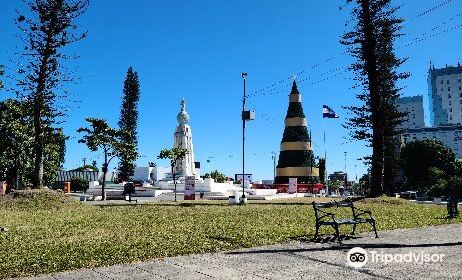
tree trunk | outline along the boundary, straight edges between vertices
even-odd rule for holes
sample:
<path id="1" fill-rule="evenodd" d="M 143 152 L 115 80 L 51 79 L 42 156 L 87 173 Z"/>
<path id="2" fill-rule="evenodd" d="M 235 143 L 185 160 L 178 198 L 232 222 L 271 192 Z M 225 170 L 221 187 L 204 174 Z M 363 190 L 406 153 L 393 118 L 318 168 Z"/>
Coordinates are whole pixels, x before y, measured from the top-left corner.
<path id="1" fill-rule="evenodd" d="M 104 152 L 104 157 L 103 172 L 102 192 L 102 199 L 103 201 L 106 200 L 106 177 L 108 170 L 107 153 L 106 149 Z"/>
<path id="2" fill-rule="evenodd" d="M 13 181 L 14 181 L 13 185 L 14 189 L 18 189 L 19 183 L 19 178 L 20 164 L 19 153 L 17 157 L 15 160 L 14 178 Z"/>
<path id="3" fill-rule="evenodd" d="M 377 135 L 374 132 L 373 145 L 372 165 L 371 168 L 371 184 L 370 197 L 376 197 L 382 195 L 383 185 L 383 171 L 384 167 L 383 162 L 383 156 L 384 152 L 383 147 L 383 135 Z M 378 134 L 381 132 L 377 133 Z"/>
<path id="4" fill-rule="evenodd" d="M 384 173 L 383 192 L 388 195 L 392 195 L 395 193 L 396 189 L 395 185 L 397 181 L 397 172 L 399 164 L 399 156 L 397 148 L 398 144 L 396 138 L 392 138 L 391 139 L 389 135 L 386 139 L 384 154 Z"/>
<path id="5" fill-rule="evenodd" d="M 34 168 L 34 174 L 33 187 L 37 189 L 43 187 L 43 142 L 42 131 L 41 112 L 41 108 L 43 101 L 42 96 L 41 98 L 41 93 L 38 93 L 34 99 L 34 148 L 35 155 Z"/>

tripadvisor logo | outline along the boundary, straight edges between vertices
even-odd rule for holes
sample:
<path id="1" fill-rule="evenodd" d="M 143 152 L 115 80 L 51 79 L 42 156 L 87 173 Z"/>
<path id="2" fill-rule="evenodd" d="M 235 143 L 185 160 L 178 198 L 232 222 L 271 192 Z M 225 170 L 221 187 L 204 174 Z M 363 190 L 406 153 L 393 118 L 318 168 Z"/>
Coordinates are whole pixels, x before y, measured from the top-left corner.
<path id="1" fill-rule="evenodd" d="M 390 263 L 416 263 L 421 265 L 427 263 L 439 263 L 443 262 L 444 254 L 430 254 L 422 252 L 410 252 L 402 254 L 391 254 L 382 252 L 374 251 L 369 251 L 369 252 L 364 249 L 359 247 L 355 247 L 350 250 L 347 255 L 347 264 L 355 268 L 361 268 L 369 262 L 376 263 L 382 263 L 386 265 Z"/>
<path id="2" fill-rule="evenodd" d="M 347 255 L 347 264 L 355 268 L 360 268 L 367 264 L 368 260 L 368 255 L 366 250 L 362 248 L 358 247 L 355 247 L 350 250 Z"/>

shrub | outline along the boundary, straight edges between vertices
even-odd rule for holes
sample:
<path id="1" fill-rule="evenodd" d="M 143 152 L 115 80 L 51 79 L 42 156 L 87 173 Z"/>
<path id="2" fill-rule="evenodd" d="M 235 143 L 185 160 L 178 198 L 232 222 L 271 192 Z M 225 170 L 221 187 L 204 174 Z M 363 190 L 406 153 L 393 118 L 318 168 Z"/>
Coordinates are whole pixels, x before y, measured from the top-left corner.
<path id="1" fill-rule="evenodd" d="M 88 190 L 89 181 L 85 179 L 77 177 L 73 177 L 71 180 L 71 191 L 75 192 L 77 191 L 81 191 L 86 192 L 87 188 Z"/>
<path id="2" fill-rule="evenodd" d="M 447 194 L 447 183 L 446 181 L 441 179 L 442 180 L 438 180 L 438 182 L 428 190 L 427 195 L 428 197 L 433 198 L 437 197 L 446 196 Z"/>
<path id="3" fill-rule="evenodd" d="M 448 181 L 447 186 L 447 195 L 456 198 L 462 198 L 462 177 L 453 177 Z"/>
<path id="4" fill-rule="evenodd" d="M 29 190 L 27 191 L 15 191 L 5 196 L 0 199 L 0 209 L 19 210 L 40 210 L 61 209 L 64 207 L 73 207 L 77 204 L 75 202 L 62 192 L 51 191 L 37 190 Z"/>

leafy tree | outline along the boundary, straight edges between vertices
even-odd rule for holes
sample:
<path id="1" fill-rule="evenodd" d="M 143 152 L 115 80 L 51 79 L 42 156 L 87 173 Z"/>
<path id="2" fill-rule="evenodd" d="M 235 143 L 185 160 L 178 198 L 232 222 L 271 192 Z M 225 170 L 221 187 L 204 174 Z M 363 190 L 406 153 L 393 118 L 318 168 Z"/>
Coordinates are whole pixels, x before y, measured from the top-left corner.
<path id="1" fill-rule="evenodd" d="M 367 185 L 366 185 L 363 183 L 354 183 L 352 186 L 351 191 L 352 189 L 352 194 L 363 196 L 366 194 L 367 190 Z"/>
<path id="2" fill-rule="evenodd" d="M 397 156 L 393 149 L 386 149 L 392 142 L 394 135 L 398 134 L 397 127 L 403 120 L 403 115 L 396 106 L 396 101 L 400 96 L 400 90 L 396 85 L 397 81 L 408 77 L 408 73 L 398 73 L 397 68 L 406 60 L 398 59 L 394 53 L 394 40 L 400 36 L 401 25 L 403 21 L 395 16 L 397 8 L 391 6 L 391 0 L 347 0 L 347 2 L 354 2 L 352 17 L 357 23 L 354 30 L 343 35 L 341 43 L 347 46 L 350 53 L 357 61 L 349 67 L 356 75 L 357 87 L 361 87 L 362 91 L 355 96 L 363 103 L 358 106 L 345 107 L 353 113 L 345 126 L 351 130 L 351 135 L 354 139 L 368 141 L 372 147 L 371 168 L 371 196 L 378 196 L 391 189 L 390 181 L 393 176 L 393 166 L 392 161 L 396 160 Z"/>
<path id="3" fill-rule="evenodd" d="M 407 143 L 405 147 L 402 149 L 401 154 L 402 164 L 407 186 L 422 191 L 426 191 L 430 187 L 429 183 L 437 175 L 439 171 L 449 175 L 452 170 L 455 160 L 455 155 L 453 151 L 438 140 L 425 140 L 421 141 L 414 141 Z"/>
<path id="4" fill-rule="evenodd" d="M 227 176 L 226 175 L 222 173 L 217 170 L 214 170 L 216 171 L 212 171 L 209 175 L 209 173 L 204 174 L 203 178 L 210 178 L 214 179 L 217 183 L 223 183 L 227 180 Z"/>
<path id="5" fill-rule="evenodd" d="M 85 143 L 90 150 L 94 152 L 101 150 L 103 153 L 103 158 L 104 160 L 102 170 L 103 174 L 102 191 L 102 199 L 106 200 L 106 177 L 108 170 L 108 166 L 113 159 L 119 156 L 123 153 L 129 153 L 134 150 L 132 144 L 123 142 L 122 139 L 125 136 L 123 131 L 111 128 L 105 120 L 93 118 L 87 118 L 86 120 L 89 124 L 91 128 L 79 128 L 77 132 L 86 134 L 79 141 L 79 143 Z"/>
<path id="6" fill-rule="evenodd" d="M 177 173 L 177 169 L 188 153 L 188 149 L 177 148 L 174 148 L 170 149 L 165 149 L 161 150 L 161 151 L 157 158 L 160 159 L 168 159 L 170 160 L 171 170 L 173 178 L 174 184 L 175 202 L 177 202 L 177 177 L 176 179 Z"/>
<path id="7" fill-rule="evenodd" d="M 11 99 L 0 102 L 0 159 L 0 179 L 5 180 L 16 188 L 18 188 L 26 175 L 25 171 L 30 159 L 30 158 L 27 152 L 31 148 L 33 143 L 29 133 L 32 128 L 30 120 L 27 114 L 25 114 L 28 110 L 27 104 Z"/>
<path id="8" fill-rule="evenodd" d="M 17 82 L 21 86 L 17 91 L 18 95 L 29 101 L 32 106 L 31 110 L 33 121 L 34 145 L 34 167 L 33 188 L 39 188 L 43 186 L 44 173 L 50 172 L 45 165 L 46 161 L 47 134 L 56 122 L 57 118 L 63 116 L 58 99 L 64 99 L 69 93 L 61 88 L 64 82 L 71 82 L 75 80 L 69 71 L 63 67 L 64 60 L 76 58 L 64 53 L 64 48 L 86 37 L 86 33 L 80 34 L 74 33 L 77 28 L 76 19 L 84 13 L 88 6 L 88 0 L 24 0 L 30 11 L 30 16 L 23 14 L 19 14 L 16 21 L 17 25 L 21 32 L 22 36 L 21 40 L 24 44 L 24 52 L 18 64 L 20 75 Z"/>
<path id="9" fill-rule="evenodd" d="M 48 127 L 44 129 L 44 134 L 46 138 L 44 150 L 44 170 L 46 170 L 43 177 L 43 182 L 49 187 L 55 180 L 58 173 L 62 168 L 65 160 L 66 144 L 65 144 L 69 137 L 64 135 L 63 129 L 59 128 L 50 128 Z M 31 178 L 34 178 L 34 173 L 31 173 Z"/>
<path id="10" fill-rule="evenodd" d="M 449 171 L 450 176 L 457 177 L 462 177 L 462 161 L 456 161 L 452 163 L 451 167 L 450 172 Z"/>
<path id="11" fill-rule="evenodd" d="M 452 177 L 447 180 L 441 179 L 438 180 L 437 183 L 428 190 L 427 195 L 430 197 L 439 197 L 443 196 L 455 198 L 462 198 L 462 177 Z"/>
<path id="12" fill-rule="evenodd" d="M 133 150 L 126 153 L 122 153 L 120 156 L 118 177 L 126 182 L 134 175 L 135 167 L 135 162 L 138 156 L 137 147 L 137 134 L 138 112 L 137 106 L 140 95 L 140 89 L 138 75 L 131 67 L 127 70 L 127 75 L 124 84 L 123 95 L 123 102 L 121 108 L 121 115 L 118 124 L 121 130 L 125 130 L 127 132 L 122 139 L 123 142 L 132 144 Z"/>
<path id="13" fill-rule="evenodd" d="M 91 170 L 89 171 L 99 172 L 99 168 L 97 166 L 93 165 L 86 165 L 79 167 L 71 171 L 75 171 L 80 172 Z"/>
<path id="14" fill-rule="evenodd" d="M 32 117 L 28 113 L 31 106 L 27 101 L 18 101 L 10 99 L 0 103 L 0 133 L 2 136 L 0 139 L 0 169 L 3 177 L 15 188 L 20 188 L 25 185 L 30 185 L 34 177 L 34 170 L 33 137 L 29 134 L 33 129 Z M 44 149 L 45 165 L 44 165 L 46 172 L 44 178 L 44 183 L 50 185 L 54 180 L 64 161 L 65 145 L 66 138 L 61 129 L 56 129 L 51 127 L 47 127 L 43 130 L 46 139 Z"/>
<path id="15" fill-rule="evenodd" d="M 329 181 L 329 190 L 334 192 L 338 190 L 343 184 L 343 182 L 341 182 L 338 180 L 331 180 L 333 181 Z"/>
<path id="16" fill-rule="evenodd" d="M 457 198 L 462 198 L 462 177 L 452 177 L 448 182 L 447 186 L 446 195 L 450 197 Z"/>
<path id="17" fill-rule="evenodd" d="M 366 195 L 369 193 L 370 189 L 370 178 L 369 174 L 364 174 L 359 180 L 359 186 L 360 194 L 362 195 Z"/>
<path id="18" fill-rule="evenodd" d="M 440 169 L 436 167 L 430 167 L 424 175 L 427 177 L 423 180 L 425 183 L 425 189 L 428 189 L 433 186 L 437 184 L 440 180 L 444 180 L 446 179 L 446 175 L 445 172 Z"/>
<path id="19" fill-rule="evenodd" d="M 436 183 L 431 186 L 431 187 L 427 192 L 427 196 L 431 198 L 439 197 L 447 195 L 446 194 L 447 186 L 448 182 L 447 181 L 443 179 L 439 179 Z"/>

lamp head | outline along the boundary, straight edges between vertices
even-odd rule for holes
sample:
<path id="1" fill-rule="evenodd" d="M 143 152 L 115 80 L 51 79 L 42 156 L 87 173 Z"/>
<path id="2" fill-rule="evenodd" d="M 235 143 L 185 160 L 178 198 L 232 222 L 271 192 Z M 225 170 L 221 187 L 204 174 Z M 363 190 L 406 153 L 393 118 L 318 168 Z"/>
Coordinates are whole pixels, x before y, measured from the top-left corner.
<path id="1" fill-rule="evenodd" d="M 244 80 L 247 76 L 247 72 L 246 74 L 245 72 L 241 74 L 242 78 L 244 78 Z"/>

